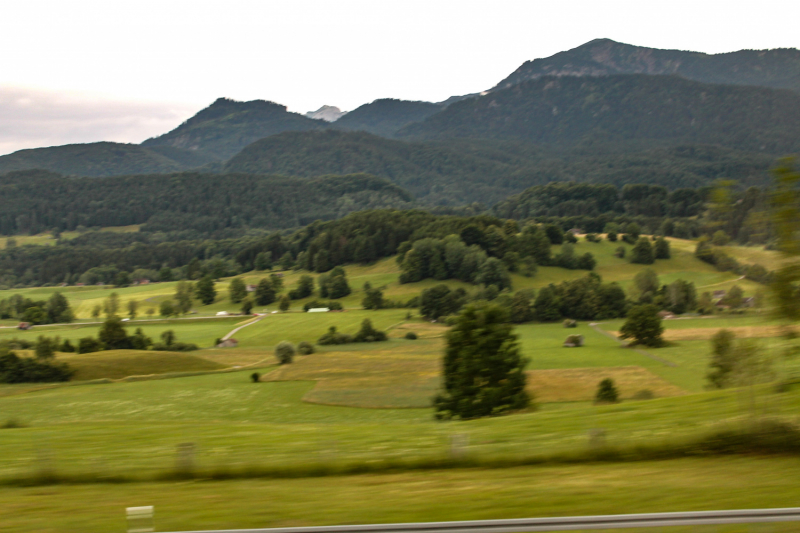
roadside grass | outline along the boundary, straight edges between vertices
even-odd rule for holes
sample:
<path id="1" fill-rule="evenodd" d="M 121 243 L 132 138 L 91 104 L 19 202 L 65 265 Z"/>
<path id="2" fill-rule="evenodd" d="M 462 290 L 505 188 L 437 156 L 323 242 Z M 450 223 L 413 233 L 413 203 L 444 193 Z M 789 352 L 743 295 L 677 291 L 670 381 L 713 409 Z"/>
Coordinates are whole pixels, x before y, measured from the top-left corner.
<path id="1" fill-rule="evenodd" d="M 368 350 L 319 352 L 306 356 L 297 356 L 293 364 L 280 367 L 262 379 L 266 381 L 315 381 L 317 385 L 303 397 L 303 401 L 321 404 L 368 408 L 415 408 L 430 407 L 432 399 L 440 387 L 440 364 L 443 342 L 439 339 L 413 341 L 400 339 L 384 343 L 377 343 Z"/>
<path id="2" fill-rule="evenodd" d="M 68 363 L 76 372 L 72 379 L 76 381 L 81 381 L 99 379 L 118 379 L 130 376 L 142 376 L 175 372 L 189 372 L 219 370 L 227 366 L 186 353 L 155 351 L 133 350 L 110 350 L 95 353 L 76 355 L 59 354 L 58 360 Z"/>
<path id="3" fill-rule="evenodd" d="M 615 464 L 561 465 L 497 469 L 471 469 L 363 475 L 318 479 L 239 480 L 200 483 L 188 482 L 84 485 L 19 488 L 0 488 L 0 505 L 4 510 L 4 531 L 15 532 L 32 531 L 101 533 L 124 530 L 124 508 L 141 505 L 154 505 L 156 531 L 180 531 L 468 520 L 737 509 L 793 507 L 800 496 L 800 463 L 794 458 L 773 458 L 725 457 Z M 747 531 L 795 532 L 797 523 L 767 525 L 692 527 L 689 531 L 724 533 Z M 657 531 L 676 533 L 687 529 L 661 528 Z M 645 533 L 650 529 L 626 529 Z"/>
<path id="4" fill-rule="evenodd" d="M 527 372 L 528 380 L 526 390 L 539 402 L 554 402 L 593 401 L 600 381 L 607 378 L 613 379 L 622 399 L 629 400 L 645 391 L 649 391 L 652 397 L 665 397 L 686 394 L 683 390 L 642 367 L 631 366 L 627 367 L 582 368 L 537 370 Z"/>

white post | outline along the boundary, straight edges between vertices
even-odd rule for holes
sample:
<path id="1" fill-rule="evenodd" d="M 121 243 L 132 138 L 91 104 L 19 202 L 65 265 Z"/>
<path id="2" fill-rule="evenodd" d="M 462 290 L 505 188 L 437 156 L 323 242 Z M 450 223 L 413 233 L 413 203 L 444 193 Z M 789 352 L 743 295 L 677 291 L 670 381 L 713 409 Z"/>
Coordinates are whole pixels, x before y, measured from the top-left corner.
<path id="1" fill-rule="evenodd" d="M 139 507 L 132 507 L 126 508 L 127 524 L 127 533 L 150 533 L 155 531 L 153 518 L 154 512 L 154 506 L 141 506 Z"/>

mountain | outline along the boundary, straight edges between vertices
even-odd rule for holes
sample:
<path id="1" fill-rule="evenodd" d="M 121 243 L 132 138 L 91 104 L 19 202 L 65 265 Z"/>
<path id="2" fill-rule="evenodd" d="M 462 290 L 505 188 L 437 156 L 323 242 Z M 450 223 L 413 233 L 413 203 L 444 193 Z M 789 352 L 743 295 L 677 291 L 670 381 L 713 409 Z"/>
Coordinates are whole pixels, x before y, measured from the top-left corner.
<path id="1" fill-rule="evenodd" d="M 35 169 L 47 170 L 66 175 L 97 177 L 127 174 L 140 174 L 174 172 L 201 165 L 208 161 L 196 154 L 175 148 L 164 150 L 160 147 L 150 149 L 137 145 L 107 142 L 88 143 L 22 150 L 0 157 L 0 174 L 12 171 Z"/>
<path id="2" fill-rule="evenodd" d="M 410 191 L 424 203 L 438 205 L 457 205 L 477 201 L 496 201 L 527 186 L 497 185 L 497 177 L 505 175 L 520 166 L 524 157 L 507 153 L 502 149 L 492 153 L 491 148 L 470 153 L 468 149 L 453 148 L 435 143 L 412 143 L 388 139 L 364 132 L 329 131 L 287 132 L 257 141 L 229 160 L 224 167 L 223 172 L 252 173 L 274 173 L 308 177 L 325 174 L 346 174 L 364 172 L 385 178 Z"/>
<path id="3" fill-rule="evenodd" d="M 660 184 L 670 189 L 707 186 L 721 178 L 738 180 L 742 185 L 765 185 L 770 179 L 768 170 L 775 159 L 771 155 L 746 152 L 719 147 L 692 144 L 631 150 L 626 146 L 580 146 L 571 150 L 548 151 L 524 141 L 480 139 L 454 139 L 421 143 L 387 139 L 363 132 L 326 131 L 287 132 L 257 141 L 227 162 L 222 171 L 229 173 L 276 173 L 305 177 L 329 174 L 370 173 L 387 179 L 414 194 L 421 205 L 436 206 L 464 205 L 477 202 L 488 206 L 531 186 L 557 181 L 570 181 L 614 184 L 621 187 L 626 183 Z"/>
<path id="4" fill-rule="evenodd" d="M 566 147 L 589 143 L 620 143 L 645 148 L 673 144 L 716 144 L 739 150 L 781 155 L 800 150 L 800 95 L 792 91 L 765 88 L 701 83 L 674 76 L 617 75 L 597 77 L 544 77 L 527 81 L 479 97 L 458 102 L 422 122 L 406 126 L 398 133 L 398 137 L 416 140 L 426 140 L 455 138 L 516 139 L 554 147 Z"/>
<path id="5" fill-rule="evenodd" d="M 341 117 L 336 123 L 336 128 L 354 131 L 364 131 L 385 137 L 390 138 L 402 127 L 414 122 L 418 122 L 442 110 L 443 106 L 427 102 L 417 101 L 409 101 L 393 99 L 380 99 L 368 104 L 363 105 Z"/>
<path id="6" fill-rule="evenodd" d="M 114 226 L 145 224 L 142 230 L 170 232 L 190 230 L 198 234 L 209 234 L 229 229 L 250 227 L 274 229 L 289 228 L 310 223 L 317 219 L 328 220 L 341 217 L 351 212 L 366 209 L 407 207 L 412 198 L 409 193 L 384 179 L 362 174 L 343 176 L 323 176 L 310 179 L 235 174 L 219 175 L 191 172 L 156 175 L 66 179 L 61 175 L 39 170 L 7 173 L 0 178 L 0 234 L 36 233 L 54 228 L 73 229 L 79 226 Z"/>
<path id="7" fill-rule="evenodd" d="M 262 100 L 242 102 L 221 98 L 195 115 L 173 130 L 163 135 L 143 141 L 142 146 L 150 148 L 157 146 L 168 146 L 203 153 L 216 160 L 225 160 L 234 155 L 247 145 L 259 139 L 286 131 L 302 131 L 327 128 L 327 122 L 311 119 L 296 113 L 288 112 L 285 106 Z"/>
<path id="8" fill-rule="evenodd" d="M 334 122 L 347 113 L 342 111 L 338 107 L 332 106 L 324 105 L 315 111 L 308 111 L 304 116 L 312 119 L 323 120 L 327 122 Z"/>
<path id="9" fill-rule="evenodd" d="M 800 49 L 746 50 L 712 55 L 698 52 L 656 49 L 619 43 L 609 39 L 597 39 L 571 50 L 558 53 L 549 57 L 526 62 L 510 75 L 495 86 L 492 91 L 508 88 L 522 82 L 547 76 L 570 77 L 604 76 L 618 74 L 644 74 L 657 75 L 674 74 L 700 82 L 737 85 L 749 85 L 790 89 L 800 92 Z"/>

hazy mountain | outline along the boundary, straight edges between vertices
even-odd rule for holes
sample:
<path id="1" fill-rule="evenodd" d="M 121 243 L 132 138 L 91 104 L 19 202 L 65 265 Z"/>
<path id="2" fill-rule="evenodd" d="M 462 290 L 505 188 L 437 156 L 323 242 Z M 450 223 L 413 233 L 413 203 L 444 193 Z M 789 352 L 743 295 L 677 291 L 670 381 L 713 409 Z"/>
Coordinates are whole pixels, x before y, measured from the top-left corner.
<path id="1" fill-rule="evenodd" d="M 741 85 L 751 85 L 800 90 L 800 49 L 746 50 L 717 54 L 648 48 L 619 43 L 608 39 L 597 39 L 571 50 L 558 53 L 549 57 L 526 62 L 491 90 L 504 89 L 521 82 L 548 76 L 562 77 L 567 76 L 578 77 L 620 74 L 648 74 L 653 75 L 676 74 L 686 78 L 702 82 Z"/>
<path id="2" fill-rule="evenodd" d="M 324 105 L 318 109 L 319 110 L 306 112 L 304 116 L 312 119 L 323 120 L 327 122 L 335 122 L 347 113 L 342 111 L 337 107 L 333 106 Z"/>
<path id="3" fill-rule="evenodd" d="M 336 123 L 336 128 L 358 131 L 364 131 L 386 137 L 392 137 L 399 129 L 408 124 L 420 121 L 442 110 L 444 106 L 422 101 L 409 101 L 393 99 L 380 99 L 363 105 L 341 117 Z"/>
<path id="4" fill-rule="evenodd" d="M 259 139 L 285 131 L 301 131 L 325 128 L 328 124 L 324 121 L 311 119 L 296 113 L 287 112 L 286 106 L 262 100 L 240 102 L 224 98 L 220 98 L 169 133 L 143 141 L 142 147 L 168 146 L 204 153 L 217 160 L 226 160 L 246 146 Z"/>
<path id="5" fill-rule="evenodd" d="M 618 75 L 586 78 L 549 76 L 527 81 L 479 97 L 458 102 L 422 122 L 405 126 L 397 136 L 418 140 L 458 138 L 517 139 L 552 146 L 573 146 L 579 143 L 596 142 L 632 143 L 643 148 L 664 144 L 717 144 L 741 150 L 774 154 L 785 154 L 800 150 L 800 95 L 792 91 L 730 85 L 705 84 L 674 76 Z"/>
<path id="6" fill-rule="evenodd" d="M 19 170 L 42 169 L 69 175 L 96 177 L 126 174 L 140 174 L 174 172 L 205 164 L 206 160 L 194 153 L 174 148 L 165 151 L 159 147 L 151 150 L 138 145 L 107 142 L 78 144 L 22 150 L 0 157 L 0 173 Z"/>

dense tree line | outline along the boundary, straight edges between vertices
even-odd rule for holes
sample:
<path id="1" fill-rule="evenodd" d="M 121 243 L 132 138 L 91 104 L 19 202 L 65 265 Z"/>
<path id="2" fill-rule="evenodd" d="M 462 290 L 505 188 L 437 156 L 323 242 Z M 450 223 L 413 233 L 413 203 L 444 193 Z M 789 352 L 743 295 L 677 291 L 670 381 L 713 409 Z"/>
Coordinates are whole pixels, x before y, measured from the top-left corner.
<path id="1" fill-rule="evenodd" d="M 310 179 L 235 174 L 221 175 L 182 173 L 153 176 L 132 176 L 108 178 L 65 178 L 59 175 L 41 171 L 12 172 L 0 177 L 0 234 L 33 233 L 53 230 L 57 232 L 85 227 L 100 227 L 142 224 L 144 232 L 169 232 L 177 230 L 193 230 L 201 234 L 209 234 L 231 228 L 291 228 L 305 225 L 314 221 L 339 218 L 351 212 L 366 209 L 407 206 L 411 199 L 408 193 L 386 181 L 369 175 L 328 176 Z"/>

